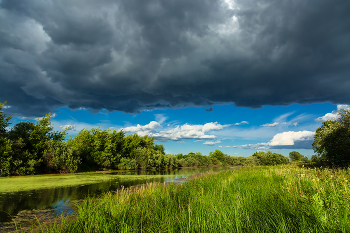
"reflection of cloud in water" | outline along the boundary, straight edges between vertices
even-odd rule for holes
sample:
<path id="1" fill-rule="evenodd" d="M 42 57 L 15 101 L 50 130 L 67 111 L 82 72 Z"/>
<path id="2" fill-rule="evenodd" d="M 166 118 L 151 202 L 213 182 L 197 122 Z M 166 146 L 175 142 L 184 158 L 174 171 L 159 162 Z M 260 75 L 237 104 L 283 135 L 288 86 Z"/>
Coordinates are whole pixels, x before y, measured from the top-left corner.
<path id="1" fill-rule="evenodd" d="M 153 182 L 160 183 L 168 182 L 179 183 L 187 182 L 183 179 L 191 176 L 207 172 L 216 172 L 229 169 L 222 167 L 198 167 L 196 168 L 184 168 L 180 169 L 156 171 L 148 170 L 130 171 L 126 172 L 135 175 L 159 175 L 159 177 L 151 179 L 121 180 L 118 176 L 114 179 L 107 181 L 85 185 L 72 186 L 28 191 L 23 191 L 11 193 L 0 193 L 0 225 L 5 222 L 9 222 L 20 213 L 24 215 L 28 215 L 28 211 L 35 213 L 37 215 L 39 213 L 46 217 L 48 216 L 49 212 L 56 216 L 62 214 L 66 215 L 74 212 L 74 205 L 70 205 L 73 201 L 85 199 L 88 196 L 95 196 L 110 191 L 115 191 L 122 187 L 126 188 Z M 123 172 L 116 172 L 115 175 L 119 175 Z"/>
<path id="2" fill-rule="evenodd" d="M 57 215 L 62 215 L 60 214 L 66 215 L 74 212 L 70 204 L 70 198 L 66 199 L 62 199 L 58 201 L 58 202 L 53 205 L 52 204 L 52 208 L 54 208 Z"/>

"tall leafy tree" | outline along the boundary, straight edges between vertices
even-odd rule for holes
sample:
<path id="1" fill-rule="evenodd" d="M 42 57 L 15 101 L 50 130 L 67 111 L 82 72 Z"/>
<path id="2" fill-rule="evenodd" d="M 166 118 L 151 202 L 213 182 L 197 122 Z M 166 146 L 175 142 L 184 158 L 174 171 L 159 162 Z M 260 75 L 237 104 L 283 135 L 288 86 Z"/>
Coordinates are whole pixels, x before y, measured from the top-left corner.
<path id="1" fill-rule="evenodd" d="M 33 148 L 33 152 L 40 156 L 45 149 L 45 142 L 50 141 L 48 140 L 62 141 L 65 139 L 65 135 L 67 134 L 68 129 L 66 129 L 62 132 L 57 131 L 53 131 L 53 126 L 51 123 L 51 112 L 40 119 L 38 119 L 34 127 L 31 131 L 29 136 L 29 140 Z"/>
<path id="2" fill-rule="evenodd" d="M 6 128 L 10 125 L 9 121 L 11 120 L 12 116 L 9 116 L 7 117 L 2 110 L 2 109 L 7 102 L 6 101 L 3 103 L 0 102 L 0 137 L 2 137 L 6 136 L 7 130 Z"/>
<path id="3" fill-rule="evenodd" d="M 222 151 L 218 150 L 213 151 L 215 152 L 210 152 L 209 155 L 210 158 L 215 158 L 221 162 L 224 162 L 225 158 L 225 155 Z"/>
<path id="4" fill-rule="evenodd" d="M 330 120 L 322 122 L 322 126 L 317 129 L 314 137 L 314 141 L 312 145 L 315 152 L 325 161 L 332 165 L 344 167 L 350 165 L 350 109 L 342 110 L 338 112 L 339 116 L 339 120 Z"/>
<path id="5" fill-rule="evenodd" d="M 8 151 L 11 151 L 11 142 L 7 137 L 7 128 L 10 124 L 9 121 L 10 121 L 12 117 L 11 116 L 7 117 L 2 110 L 2 109 L 6 103 L 6 101 L 3 103 L 0 102 L 0 174 L 1 176 L 10 174 L 12 157 L 10 152 Z"/>

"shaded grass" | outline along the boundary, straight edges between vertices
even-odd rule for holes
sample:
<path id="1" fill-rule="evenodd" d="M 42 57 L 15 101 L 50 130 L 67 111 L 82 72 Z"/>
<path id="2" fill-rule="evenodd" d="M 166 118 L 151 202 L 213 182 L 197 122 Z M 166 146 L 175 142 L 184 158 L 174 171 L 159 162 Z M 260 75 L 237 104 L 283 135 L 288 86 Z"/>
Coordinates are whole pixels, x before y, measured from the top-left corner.
<path id="1" fill-rule="evenodd" d="M 238 170 L 221 172 L 216 174 L 210 173 L 189 181 L 181 185 L 160 186 L 155 184 L 132 192 L 125 190 L 115 193 L 109 193 L 97 198 L 89 198 L 79 205 L 77 215 L 73 218 L 63 218 L 60 222 L 48 227 L 43 225 L 42 232 L 204 232 L 350 232 L 349 212 L 350 214 L 349 185 L 348 181 L 350 174 L 350 170 L 306 169 L 293 166 L 278 166 L 276 167 L 258 167 L 252 168 L 246 167 Z"/>

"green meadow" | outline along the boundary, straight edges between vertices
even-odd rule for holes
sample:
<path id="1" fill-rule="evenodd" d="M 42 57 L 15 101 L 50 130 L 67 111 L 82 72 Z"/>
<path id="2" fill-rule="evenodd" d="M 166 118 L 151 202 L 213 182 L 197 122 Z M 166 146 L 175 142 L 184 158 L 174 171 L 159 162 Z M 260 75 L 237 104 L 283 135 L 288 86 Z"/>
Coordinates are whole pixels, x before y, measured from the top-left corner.
<path id="1" fill-rule="evenodd" d="M 165 232 L 350 232 L 350 211 L 349 188 L 350 169 L 336 170 L 318 168 L 314 169 L 302 168 L 291 165 L 282 166 L 260 167 L 244 167 L 240 169 L 225 171 L 218 173 L 209 173 L 193 179 L 181 185 L 160 186 L 156 184 L 136 190 L 130 191 L 126 190 L 105 194 L 99 197 L 88 198 L 79 204 L 77 213 L 73 216 L 64 217 L 52 225 L 41 224 L 39 231 L 46 232 Z"/>

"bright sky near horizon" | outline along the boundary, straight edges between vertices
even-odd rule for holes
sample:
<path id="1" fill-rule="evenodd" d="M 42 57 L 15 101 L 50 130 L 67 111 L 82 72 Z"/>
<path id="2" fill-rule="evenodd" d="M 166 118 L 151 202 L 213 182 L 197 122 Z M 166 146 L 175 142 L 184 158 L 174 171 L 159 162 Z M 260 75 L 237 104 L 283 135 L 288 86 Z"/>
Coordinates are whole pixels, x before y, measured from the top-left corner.
<path id="1" fill-rule="evenodd" d="M 287 156 L 290 151 L 296 150 L 309 157 L 314 153 L 311 147 L 315 130 L 327 119 L 336 119 L 335 111 L 350 106 L 350 5 L 348 0 L 193 0 L 162 1 L 158 0 L 103 0 L 99 1 L 89 0 L 0 0 L 0 102 L 6 101 L 5 114 L 14 116 L 13 125 L 22 120 L 32 120 L 51 112 L 56 131 L 71 125 L 70 137 L 82 129 L 94 127 L 123 129 L 127 132 L 154 136 L 157 143 L 163 143 L 167 153 L 209 152 L 218 149 L 230 155 L 249 156 L 257 150 L 272 150 Z"/>

